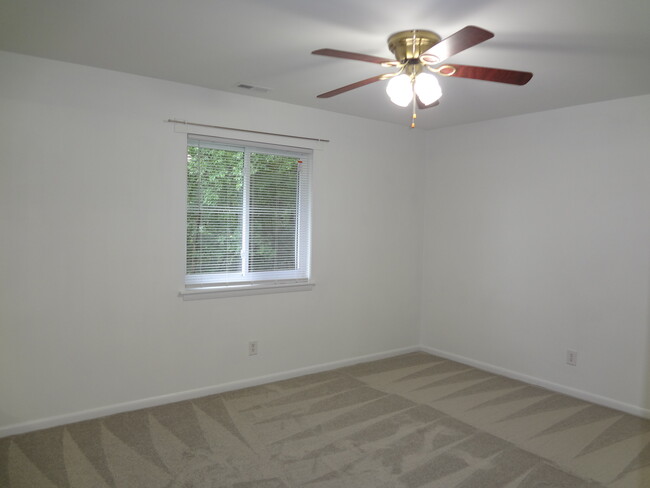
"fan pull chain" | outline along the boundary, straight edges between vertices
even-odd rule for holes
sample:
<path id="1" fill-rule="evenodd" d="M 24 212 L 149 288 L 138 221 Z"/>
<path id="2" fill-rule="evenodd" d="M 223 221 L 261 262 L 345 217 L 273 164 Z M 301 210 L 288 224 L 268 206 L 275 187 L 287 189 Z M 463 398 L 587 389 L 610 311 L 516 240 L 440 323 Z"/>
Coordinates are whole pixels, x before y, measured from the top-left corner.
<path id="1" fill-rule="evenodd" d="M 416 102 L 416 96 L 415 92 L 413 92 L 412 109 L 412 122 L 410 127 L 413 128 L 415 128 L 415 122 L 417 117 L 416 108 L 417 107 Z"/>
<path id="2" fill-rule="evenodd" d="M 416 104 L 415 81 L 416 71 L 412 69 L 411 74 L 411 86 L 413 95 L 412 106 L 412 116 L 411 129 L 415 128 L 415 124 L 417 115 L 416 110 Z M 419 55 L 420 47 L 418 42 L 417 35 L 417 31 L 413 29 L 412 48 L 412 56 L 415 57 L 416 55 L 416 48 L 418 57 Z"/>

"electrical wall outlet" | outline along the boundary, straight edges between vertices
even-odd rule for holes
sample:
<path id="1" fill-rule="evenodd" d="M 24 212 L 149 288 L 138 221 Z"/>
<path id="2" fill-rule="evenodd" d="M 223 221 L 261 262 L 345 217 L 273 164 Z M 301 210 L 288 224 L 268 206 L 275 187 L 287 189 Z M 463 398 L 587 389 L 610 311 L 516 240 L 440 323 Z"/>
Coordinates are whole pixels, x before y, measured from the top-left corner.
<path id="1" fill-rule="evenodd" d="M 258 354 L 258 345 L 257 341 L 250 341 L 249 343 L 248 350 L 249 356 L 256 355 Z"/>
<path id="2" fill-rule="evenodd" d="M 570 350 L 567 350 L 566 361 L 567 364 L 573 366 L 577 366 L 577 355 L 579 353 L 575 350 L 568 349 Z"/>

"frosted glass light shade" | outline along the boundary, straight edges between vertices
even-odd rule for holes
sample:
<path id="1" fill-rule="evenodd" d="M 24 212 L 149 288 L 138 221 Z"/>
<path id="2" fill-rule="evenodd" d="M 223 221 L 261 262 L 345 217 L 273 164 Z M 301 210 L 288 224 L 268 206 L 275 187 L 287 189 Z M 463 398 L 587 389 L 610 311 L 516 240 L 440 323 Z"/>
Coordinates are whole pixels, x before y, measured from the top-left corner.
<path id="1" fill-rule="evenodd" d="M 390 79 L 385 90 L 392 102 L 401 107 L 406 107 L 413 100 L 413 89 L 410 77 L 405 74 L 401 74 Z"/>
<path id="2" fill-rule="evenodd" d="M 421 73 L 416 76 L 414 86 L 415 93 L 423 104 L 427 106 L 438 100 L 442 94 L 438 81 L 434 75 L 426 73 Z"/>

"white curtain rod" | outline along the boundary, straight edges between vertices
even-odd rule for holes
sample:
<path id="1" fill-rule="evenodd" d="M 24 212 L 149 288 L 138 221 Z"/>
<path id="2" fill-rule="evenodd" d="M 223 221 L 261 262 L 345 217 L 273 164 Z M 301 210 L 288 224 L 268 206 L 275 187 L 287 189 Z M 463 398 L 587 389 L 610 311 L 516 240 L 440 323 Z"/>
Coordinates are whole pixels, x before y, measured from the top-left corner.
<path id="1" fill-rule="evenodd" d="M 242 132 L 265 135 L 277 136 L 297 139 L 329 143 L 331 141 L 324 139 L 307 137 L 268 132 L 251 130 L 220 126 L 189 122 L 181 120 L 167 119 L 166 122 L 183 124 L 201 127 L 220 129 L 231 130 Z"/>

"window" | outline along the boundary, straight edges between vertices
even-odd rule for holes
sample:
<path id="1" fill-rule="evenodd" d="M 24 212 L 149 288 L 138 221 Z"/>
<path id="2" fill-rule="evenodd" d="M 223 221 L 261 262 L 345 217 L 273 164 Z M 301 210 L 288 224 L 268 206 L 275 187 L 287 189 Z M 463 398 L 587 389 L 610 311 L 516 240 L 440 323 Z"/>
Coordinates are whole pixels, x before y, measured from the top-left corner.
<path id="1" fill-rule="evenodd" d="M 309 279 L 310 257 L 310 202 L 311 150 L 267 145 L 257 145 L 188 134 L 187 155 L 187 194 L 186 289 L 195 289 L 236 286 L 249 288 L 307 283 Z"/>

